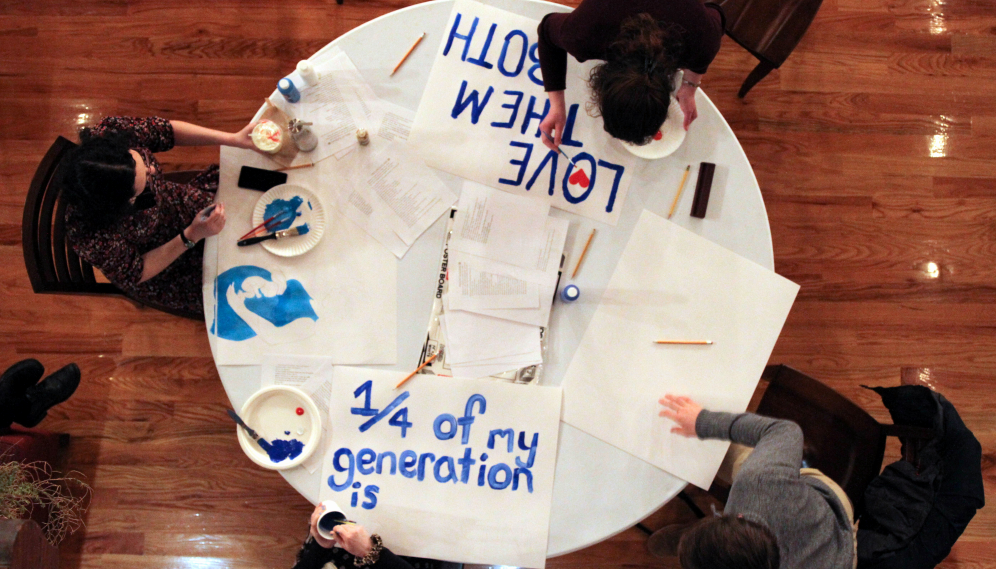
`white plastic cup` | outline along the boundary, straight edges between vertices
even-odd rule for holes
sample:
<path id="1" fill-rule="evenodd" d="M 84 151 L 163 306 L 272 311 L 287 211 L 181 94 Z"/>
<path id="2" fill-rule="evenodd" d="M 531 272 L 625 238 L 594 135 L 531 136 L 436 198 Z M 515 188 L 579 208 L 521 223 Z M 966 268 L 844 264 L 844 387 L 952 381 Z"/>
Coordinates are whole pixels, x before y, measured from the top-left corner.
<path id="1" fill-rule="evenodd" d="M 320 504 L 325 510 L 319 517 L 317 525 L 317 530 L 320 536 L 331 541 L 336 538 L 332 532 L 334 528 L 347 520 L 346 516 L 338 505 L 333 500 L 326 500 Z"/>

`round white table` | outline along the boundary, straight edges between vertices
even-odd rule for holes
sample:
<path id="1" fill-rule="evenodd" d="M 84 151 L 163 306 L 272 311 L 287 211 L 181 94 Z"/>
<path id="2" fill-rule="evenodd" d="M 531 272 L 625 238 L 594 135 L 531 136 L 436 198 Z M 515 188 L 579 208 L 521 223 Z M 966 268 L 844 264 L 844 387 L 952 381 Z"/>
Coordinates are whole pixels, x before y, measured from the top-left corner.
<path id="1" fill-rule="evenodd" d="M 697 95 L 698 116 L 680 149 L 670 157 L 640 165 L 615 228 L 555 209 L 550 214 L 573 221 L 565 250 L 571 268 L 592 227 L 598 227 L 597 244 L 587 254 L 585 265 L 575 282 L 583 292 L 583 299 L 569 305 L 555 302 L 551 317 L 542 385 L 559 385 L 642 209 L 647 209 L 666 217 L 685 165 L 694 166 L 672 221 L 769 269 L 773 269 L 773 253 L 769 226 L 761 193 L 749 163 L 735 135 L 709 98 L 700 89 Z M 554 556 L 582 549 L 627 529 L 669 501 L 685 486 L 685 482 L 562 422 L 561 426 L 547 555 Z M 379 97 L 413 110 L 417 109 L 453 4 L 452 0 L 438 0 L 389 13 L 343 35 L 321 50 L 337 46 L 344 50 Z M 442 217 L 420 238 L 398 265 L 398 298 L 397 365 L 377 368 L 404 371 L 416 368 L 430 314 L 445 225 Z M 219 375 L 235 410 L 260 388 L 260 366 L 218 366 Z M 698 162 L 717 164 L 706 219 L 689 217 Z M 551 11 L 569 11 L 565 6 L 532 0 L 491 0 L 488 4 L 538 20 Z M 281 472 L 290 484 L 313 503 L 317 503 L 322 472 L 309 473 L 301 467 Z M 217 273 L 217 250 L 214 237 L 205 244 L 204 283 L 212 284 Z M 427 32 L 423 42 L 394 77 L 387 75 L 421 31 Z M 458 194 L 460 179 L 440 172 L 440 178 Z M 205 313 L 212 314 L 214 302 L 210 286 L 205 286 Z M 215 338 L 209 335 L 215 351 Z"/>

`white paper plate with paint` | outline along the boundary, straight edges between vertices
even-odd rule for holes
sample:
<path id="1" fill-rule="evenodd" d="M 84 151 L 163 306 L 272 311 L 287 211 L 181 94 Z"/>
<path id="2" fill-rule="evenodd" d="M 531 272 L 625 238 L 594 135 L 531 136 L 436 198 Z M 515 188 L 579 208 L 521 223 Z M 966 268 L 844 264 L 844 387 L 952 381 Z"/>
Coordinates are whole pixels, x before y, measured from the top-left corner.
<path id="1" fill-rule="evenodd" d="M 649 144 L 640 146 L 624 142 L 623 146 L 631 153 L 641 158 L 652 160 L 666 157 L 673 153 L 680 147 L 684 140 L 687 132 L 683 127 L 684 115 L 677 100 L 672 97 L 666 120 Z"/>
<path id="2" fill-rule="evenodd" d="M 317 450 L 322 436 L 321 418 L 318 408 L 309 396 L 299 389 L 288 386 L 276 385 L 261 389 L 249 398 L 239 414 L 247 425 L 258 434 L 263 444 L 253 440 L 242 427 L 237 427 L 238 438 L 241 448 L 252 461 L 266 469 L 283 470 L 298 466 L 306 460 Z"/>
<path id="3" fill-rule="evenodd" d="M 326 215 L 320 199 L 310 190 L 294 184 L 281 184 L 270 189 L 259 198 L 252 214 L 252 226 L 256 227 L 279 212 L 290 211 L 296 214 L 294 218 L 277 226 L 278 230 L 307 224 L 309 229 L 308 234 L 276 240 L 269 240 L 259 243 L 274 255 L 289 257 L 300 255 L 310 250 L 320 241 L 325 229 Z"/>

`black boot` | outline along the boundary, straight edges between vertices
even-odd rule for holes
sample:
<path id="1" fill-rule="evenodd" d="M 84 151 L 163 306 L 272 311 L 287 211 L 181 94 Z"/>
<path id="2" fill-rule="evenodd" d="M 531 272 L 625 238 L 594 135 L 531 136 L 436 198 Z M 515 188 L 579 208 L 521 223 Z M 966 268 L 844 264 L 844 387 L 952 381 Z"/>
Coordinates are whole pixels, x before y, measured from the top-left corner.
<path id="1" fill-rule="evenodd" d="M 66 400 L 74 393 L 80 382 L 80 371 L 77 365 L 72 363 L 53 373 L 36 385 L 27 389 L 24 396 L 27 404 L 23 406 L 19 413 L 15 414 L 15 421 L 21 425 L 28 428 L 36 426 L 47 414 L 48 409 Z"/>
<path id="2" fill-rule="evenodd" d="M 41 378 L 44 372 L 44 368 L 41 363 L 33 359 L 28 359 L 19 362 L 7 369 L 0 378 L 0 428 L 7 428 L 14 419 L 17 413 L 26 406 L 24 398 L 26 390 L 35 385 Z"/>

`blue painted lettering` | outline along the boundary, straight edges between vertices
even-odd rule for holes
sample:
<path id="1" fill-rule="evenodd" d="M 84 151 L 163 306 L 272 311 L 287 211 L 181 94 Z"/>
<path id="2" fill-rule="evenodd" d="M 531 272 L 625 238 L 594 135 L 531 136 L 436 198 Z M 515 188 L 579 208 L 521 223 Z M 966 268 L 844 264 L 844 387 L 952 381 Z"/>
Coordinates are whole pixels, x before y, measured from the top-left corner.
<path id="1" fill-rule="evenodd" d="M 518 457 L 516 457 L 515 462 L 517 466 L 525 468 L 531 468 L 533 465 L 538 444 L 538 439 L 539 433 L 534 433 L 532 440 L 529 446 L 525 446 L 524 441 L 525 432 L 523 431 L 519 433 L 518 442 L 518 446 L 520 450 L 529 450 L 528 459 L 524 465 Z"/>
<path id="2" fill-rule="evenodd" d="M 418 470 L 418 474 L 417 479 L 420 481 L 424 480 L 425 475 L 426 461 L 435 461 L 435 455 L 431 453 L 424 453 L 419 456 Z"/>
<path id="3" fill-rule="evenodd" d="M 550 149 L 547 154 L 540 163 L 534 173 L 526 184 L 526 190 L 530 190 L 544 168 L 549 163 L 551 166 L 549 176 L 548 195 L 552 196 L 554 192 L 559 153 Z"/>
<path id="4" fill-rule="evenodd" d="M 515 102 L 511 104 L 506 103 L 501 105 L 502 108 L 511 109 L 512 111 L 511 115 L 507 122 L 499 123 L 501 122 L 492 122 L 490 126 L 497 128 L 510 128 L 514 125 L 524 93 L 520 91 L 504 91 L 504 95 L 511 95 L 516 97 Z"/>
<path id="5" fill-rule="evenodd" d="M 471 456 L 471 448 L 465 448 L 465 452 L 463 457 L 456 460 L 461 465 L 461 473 L 460 482 L 466 484 L 469 479 L 470 468 L 477 462 Z"/>
<path id="6" fill-rule="evenodd" d="M 479 56 L 476 58 L 472 58 L 466 59 L 467 62 L 489 69 L 493 68 L 493 64 L 487 62 L 486 59 L 493 37 L 497 27 L 497 24 L 492 24 L 489 30 L 487 38 Z"/>
<path id="7" fill-rule="evenodd" d="M 581 147 L 582 143 L 572 138 L 574 126 L 575 126 L 576 122 L 579 104 L 574 104 L 570 105 L 564 131 L 561 142 L 561 146 Z"/>
<path id="8" fill-rule="evenodd" d="M 475 402 L 478 404 L 479 412 L 482 416 L 486 411 L 486 400 L 481 394 L 474 394 L 469 397 L 465 406 L 465 411 L 464 416 L 457 420 L 462 429 L 461 436 L 461 444 L 468 444 L 470 433 L 470 427 L 474 421 L 473 410 Z M 482 460 L 487 459 L 485 454 Z"/>
<path id="9" fill-rule="evenodd" d="M 529 57 L 533 64 L 528 71 L 528 76 L 533 83 L 539 86 L 543 86 L 543 82 L 541 77 L 537 77 L 536 73 L 540 68 L 540 62 L 538 54 L 538 43 L 533 43 L 529 50 Z"/>
<path id="10" fill-rule="evenodd" d="M 396 473 L 397 463 L 397 459 L 395 453 L 390 451 L 387 451 L 380 454 L 378 458 L 376 469 L 377 474 L 383 474 L 383 462 L 386 457 L 390 457 L 390 461 L 391 463 L 389 473 L 390 475 L 394 475 Z"/>
<path id="11" fill-rule="evenodd" d="M 346 489 L 351 485 L 353 481 L 355 464 L 353 455 L 351 450 L 347 448 L 340 448 L 335 453 L 333 457 L 333 466 L 337 472 L 348 472 L 346 481 L 340 484 L 336 484 L 334 474 L 329 476 L 327 483 L 334 491 L 341 491 Z M 340 459 L 344 456 L 348 457 L 348 466 L 345 467 L 340 464 Z"/>
<path id="12" fill-rule="evenodd" d="M 418 459 L 418 454 L 410 450 L 404 450 L 399 457 L 400 462 L 399 471 L 405 478 L 414 478 L 417 474 L 416 466 Z"/>
<path id="13" fill-rule="evenodd" d="M 519 30 L 511 30 L 505 37 L 502 49 L 498 62 L 498 69 L 501 74 L 507 77 L 514 77 L 520 74 L 524 66 L 525 60 L 528 50 L 529 41 L 527 35 L 523 32 Z M 514 71 L 510 71 L 505 67 L 505 63 L 510 43 L 513 37 L 517 37 L 521 39 L 521 44 L 519 60 Z"/>
<path id="14" fill-rule="evenodd" d="M 368 466 L 373 464 L 376 460 L 377 456 L 376 452 L 369 448 L 364 448 L 356 453 L 356 461 L 357 463 L 356 470 L 362 474 L 369 475 L 374 472 L 374 468 L 371 465 L 368 469 Z"/>
<path id="15" fill-rule="evenodd" d="M 451 481 L 451 480 L 456 484 L 458 480 L 455 464 L 453 458 L 448 456 L 443 456 L 434 464 L 434 477 L 437 482 L 444 483 Z M 447 468 L 448 472 L 445 477 L 441 475 L 440 471 L 444 464 Z"/>
<path id="16" fill-rule="evenodd" d="M 490 85 L 482 101 L 479 101 L 478 90 L 473 90 L 469 96 L 465 98 L 465 94 L 468 83 L 465 79 L 461 85 L 460 91 L 457 98 L 451 114 L 452 119 L 457 119 L 468 106 L 472 106 L 471 113 L 471 120 L 472 124 L 477 124 L 483 111 L 487 104 L 494 90 Z"/>
<path id="17" fill-rule="evenodd" d="M 509 486 L 512 481 L 512 469 L 507 465 L 503 463 L 497 463 L 491 467 L 488 473 L 488 480 L 489 486 L 493 489 L 501 490 Z M 499 482 L 498 477 L 499 472 L 503 474 L 503 480 Z"/>
<path id="18" fill-rule="evenodd" d="M 519 482 L 519 478 L 520 474 L 524 474 L 526 477 L 527 489 L 529 493 L 533 493 L 533 481 L 531 471 L 526 468 L 516 468 L 514 472 L 514 478 L 512 486 L 512 490 L 515 491 L 518 489 Z"/>
<path id="19" fill-rule="evenodd" d="M 531 143 L 525 143 L 514 141 L 510 141 L 510 146 L 520 148 L 525 148 L 526 150 L 524 157 L 520 160 L 513 159 L 508 162 L 514 166 L 519 166 L 518 173 L 515 180 L 499 178 L 499 183 L 508 185 L 517 186 L 521 185 L 534 145 Z"/>
<path id="20" fill-rule="evenodd" d="M 368 499 L 362 503 L 362 508 L 369 510 L 374 508 L 377 503 L 377 499 L 376 495 L 380 489 L 377 485 L 368 485 L 364 491 L 364 496 Z"/>
<path id="21" fill-rule="evenodd" d="M 358 502 L 358 494 L 357 492 L 353 492 L 351 496 L 351 507 L 356 507 Z"/>
<path id="22" fill-rule="evenodd" d="M 610 163 L 600 159 L 598 165 L 609 169 L 615 172 L 612 187 L 605 211 L 608 213 L 611 212 L 614 206 L 614 202 L 620 182 L 625 170 L 623 166 Z"/>
<path id="23" fill-rule="evenodd" d="M 438 416 L 435 420 L 433 425 L 434 433 L 437 439 L 442 440 L 447 440 L 451 439 L 456 435 L 457 427 L 456 418 L 451 414 L 445 413 Z M 445 432 L 441 429 L 443 424 L 448 422 L 449 426 Z"/>
<path id="24" fill-rule="evenodd" d="M 509 428 L 510 429 L 494 429 L 490 431 L 487 445 L 489 449 L 495 449 L 495 437 L 507 437 L 507 452 L 513 452 L 515 435 L 514 430 Z"/>
<path id="25" fill-rule="evenodd" d="M 533 119 L 537 119 L 541 123 L 549 111 L 550 107 L 550 103 L 548 98 L 544 97 L 544 108 L 541 114 L 534 111 L 537 100 L 537 96 L 530 96 L 520 133 L 524 135 L 529 130 L 530 124 Z M 542 135 L 539 129 L 539 125 L 538 125 L 534 136 L 538 138 Z"/>
<path id="26" fill-rule="evenodd" d="M 562 186 L 565 199 L 570 203 L 575 204 L 586 200 L 591 193 L 595 186 L 596 180 L 596 162 L 594 158 L 586 152 L 580 152 L 574 156 L 575 164 L 586 160 L 590 165 L 590 179 L 588 187 L 580 196 L 576 197 L 571 194 L 568 188 L 568 182 L 574 166 L 568 161 L 566 169 L 563 179 Z"/>
<path id="27" fill-rule="evenodd" d="M 446 46 L 444 50 L 443 57 L 447 56 L 454 40 L 455 39 L 465 40 L 465 44 L 461 58 L 462 61 L 466 61 L 470 45 L 480 18 L 475 17 L 471 25 L 470 31 L 465 36 L 457 33 L 461 20 L 463 14 L 457 13 L 455 17 L 453 26 L 448 37 Z"/>

